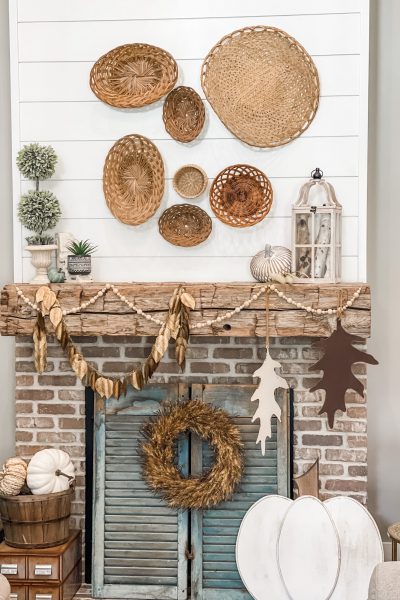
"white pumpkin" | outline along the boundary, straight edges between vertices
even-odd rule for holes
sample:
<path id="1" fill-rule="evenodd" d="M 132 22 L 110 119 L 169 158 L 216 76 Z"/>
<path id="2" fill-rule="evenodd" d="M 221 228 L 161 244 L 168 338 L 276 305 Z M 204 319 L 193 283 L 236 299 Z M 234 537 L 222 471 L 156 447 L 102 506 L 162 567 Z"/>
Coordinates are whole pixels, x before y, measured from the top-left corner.
<path id="1" fill-rule="evenodd" d="M 75 477 L 75 469 L 68 454 L 62 450 L 54 449 L 45 449 L 36 453 L 32 458 L 28 466 L 27 473 L 27 483 L 32 493 L 36 495 L 60 492 L 67 490 L 70 486 Z"/>
<path id="2" fill-rule="evenodd" d="M 292 255 L 290 250 L 281 246 L 272 246 L 267 244 L 263 250 L 255 255 L 251 261 L 250 268 L 252 274 L 255 279 L 261 282 L 275 281 L 279 283 L 291 282 Z"/>

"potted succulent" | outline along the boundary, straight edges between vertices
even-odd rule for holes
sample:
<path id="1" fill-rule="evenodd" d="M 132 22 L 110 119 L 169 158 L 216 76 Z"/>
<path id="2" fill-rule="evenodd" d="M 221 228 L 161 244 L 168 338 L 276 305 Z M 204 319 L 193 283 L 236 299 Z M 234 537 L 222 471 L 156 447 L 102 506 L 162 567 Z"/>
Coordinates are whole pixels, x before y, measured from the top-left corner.
<path id="1" fill-rule="evenodd" d="M 91 255 L 96 251 L 97 247 L 92 245 L 89 240 L 73 241 L 67 248 L 71 253 L 68 257 L 67 265 L 68 271 L 71 275 L 89 275 L 91 272 Z"/>
<path id="2" fill-rule="evenodd" d="M 35 189 L 29 191 L 21 197 L 18 207 L 18 216 L 21 223 L 24 227 L 35 234 L 26 238 L 28 244 L 26 248 L 32 255 L 31 261 L 36 270 L 36 274 L 30 283 L 41 284 L 49 283 L 47 271 L 51 263 L 52 253 L 57 248 L 54 242 L 54 238 L 47 231 L 54 228 L 60 219 L 61 213 L 59 201 L 51 191 L 39 190 L 39 182 L 49 178 L 54 174 L 57 157 L 54 150 L 51 146 L 43 146 L 36 143 L 24 146 L 17 156 L 17 165 L 23 177 L 30 180 L 35 181 Z"/>

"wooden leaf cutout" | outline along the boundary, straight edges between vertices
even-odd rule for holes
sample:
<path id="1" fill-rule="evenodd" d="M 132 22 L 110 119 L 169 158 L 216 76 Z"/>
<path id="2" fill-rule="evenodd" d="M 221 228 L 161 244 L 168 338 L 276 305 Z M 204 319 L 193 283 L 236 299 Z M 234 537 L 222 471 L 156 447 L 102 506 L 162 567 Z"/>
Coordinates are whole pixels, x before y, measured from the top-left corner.
<path id="1" fill-rule="evenodd" d="M 58 306 L 53 306 L 50 311 L 49 315 L 49 319 L 53 326 L 55 330 L 56 330 L 58 326 L 61 322 L 63 317 L 61 308 Z"/>
<path id="2" fill-rule="evenodd" d="M 49 286 L 42 286 L 37 290 L 35 298 L 36 303 L 41 303 L 43 300 L 45 296 L 50 290 L 48 287 Z"/>
<path id="3" fill-rule="evenodd" d="M 281 416 L 281 409 L 275 398 L 275 390 L 279 388 L 288 389 L 288 384 L 286 380 L 276 373 L 276 369 L 281 367 L 281 364 L 270 356 L 269 350 L 267 350 L 266 358 L 262 366 L 255 371 L 253 375 L 260 378 L 260 382 L 258 387 L 251 397 L 251 401 L 259 400 L 259 405 L 252 418 L 252 423 L 259 418 L 260 426 L 256 444 L 261 443 L 261 449 L 262 455 L 265 455 L 265 443 L 267 438 L 271 436 L 271 419 L 274 414 L 280 420 Z"/>
<path id="4" fill-rule="evenodd" d="M 195 300 L 191 294 L 184 292 L 180 296 L 182 304 L 184 304 L 184 305 L 192 310 L 195 308 L 196 304 Z"/>
<path id="5" fill-rule="evenodd" d="M 95 389 L 97 392 L 101 397 L 106 397 L 107 399 L 111 397 L 113 393 L 114 384 L 113 380 L 107 378 L 101 377 L 99 377 L 96 382 L 95 385 Z"/>
<path id="6" fill-rule="evenodd" d="M 320 389 L 325 390 L 325 400 L 319 414 L 327 412 L 329 427 L 333 428 L 336 410 L 346 411 L 345 394 L 348 389 L 352 389 L 363 397 L 364 393 L 364 386 L 361 381 L 356 378 L 352 371 L 352 364 L 362 362 L 370 364 L 378 364 L 377 360 L 371 355 L 354 347 L 353 344 L 366 342 L 363 338 L 350 334 L 343 329 L 341 321 L 337 319 L 337 328 L 329 338 L 317 342 L 313 345 L 324 350 L 324 356 L 316 363 L 309 368 L 310 371 L 322 370 L 324 374 L 321 380 L 309 391 L 313 392 Z"/>
<path id="7" fill-rule="evenodd" d="M 44 319 L 42 315 L 38 312 L 37 321 L 34 328 L 33 334 L 35 365 L 36 370 L 40 375 L 45 371 L 47 362 L 47 338 Z"/>
<path id="8" fill-rule="evenodd" d="M 88 365 L 86 361 L 80 353 L 75 353 L 71 360 L 70 361 L 71 366 L 75 373 L 81 380 L 86 376 L 88 369 Z"/>

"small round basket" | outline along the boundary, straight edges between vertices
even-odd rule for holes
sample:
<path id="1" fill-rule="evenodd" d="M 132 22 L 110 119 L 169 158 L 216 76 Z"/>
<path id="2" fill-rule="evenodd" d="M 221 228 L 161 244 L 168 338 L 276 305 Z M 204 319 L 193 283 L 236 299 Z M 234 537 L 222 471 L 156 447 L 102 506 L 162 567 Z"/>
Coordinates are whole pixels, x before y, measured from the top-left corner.
<path id="1" fill-rule="evenodd" d="M 186 143 L 194 140 L 199 134 L 204 126 L 205 118 L 205 110 L 204 105 L 200 97 L 194 89 L 184 86 L 180 86 L 170 92 L 165 100 L 163 110 L 163 118 L 166 130 L 175 140 Z"/>
<path id="2" fill-rule="evenodd" d="M 184 198 L 191 199 L 199 197 L 207 188 L 208 180 L 207 175 L 203 169 L 199 166 L 190 164 L 182 167 L 175 173 L 173 180 L 173 186 L 176 192 Z"/>
<path id="3" fill-rule="evenodd" d="M 166 209 L 161 216 L 159 220 L 159 230 L 162 237 L 172 244 L 177 246 L 186 247 L 196 246 L 206 240 L 210 235 L 212 228 L 212 220 L 206 212 L 197 206 L 186 204 L 179 204 Z"/>
<path id="4" fill-rule="evenodd" d="M 264 219 L 271 209 L 273 197 L 272 187 L 270 181 L 264 173 L 253 166 L 241 164 L 228 167 L 219 173 L 213 182 L 210 191 L 210 205 L 216 216 L 224 223 L 233 227 L 247 227 L 252 226 Z"/>
<path id="5" fill-rule="evenodd" d="M 156 211 L 160 206 L 164 191 L 164 166 L 162 158 L 156 146 L 148 139 L 143 136 L 132 134 L 124 137 L 117 141 L 108 153 L 104 166 L 103 177 L 103 189 L 107 204 L 113 215 L 122 222 L 131 225 L 139 225 L 147 221 Z"/>
<path id="6" fill-rule="evenodd" d="M 104 102 L 114 107 L 127 108 L 141 107 L 152 103 L 160 99 L 174 87 L 178 76 L 178 67 L 173 57 L 163 49 L 148 44 L 137 43 L 122 45 L 110 51 L 97 60 L 90 73 L 90 86 L 95 95 Z"/>

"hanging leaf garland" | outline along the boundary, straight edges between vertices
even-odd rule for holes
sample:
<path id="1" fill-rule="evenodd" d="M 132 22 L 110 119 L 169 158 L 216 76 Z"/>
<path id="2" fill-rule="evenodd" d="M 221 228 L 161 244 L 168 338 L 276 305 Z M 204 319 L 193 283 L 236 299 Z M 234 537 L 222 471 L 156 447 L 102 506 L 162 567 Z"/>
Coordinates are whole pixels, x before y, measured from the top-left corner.
<path id="1" fill-rule="evenodd" d="M 364 396 L 364 384 L 352 374 L 352 364 L 362 362 L 373 365 L 379 364 L 377 360 L 371 355 L 354 347 L 353 344 L 360 343 L 365 343 L 365 339 L 351 334 L 344 330 L 340 319 L 337 319 L 337 328 L 329 338 L 317 342 L 313 345 L 325 351 L 323 357 L 308 369 L 312 371 L 323 370 L 323 378 L 309 391 L 326 390 L 325 400 L 319 414 L 327 412 L 329 427 L 333 428 L 336 410 L 346 411 L 345 394 L 348 389 L 352 389 L 360 395 Z"/>
<path id="2" fill-rule="evenodd" d="M 131 385 L 138 390 L 142 389 L 157 368 L 168 347 L 171 338 L 177 340 L 178 334 L 184 339 L 189 333 L 189 306 L 195 306 L 194 298 L 180 287 L 175 290 L 169 302 L 169 310 L 165 322 L 161 328 L 149 355 L 143 365 L 122 378 L 108 377 L 104 376 L 88 363 L 76 347 L 73 342 L 64 319 L 62 310 L 55 294 L 48 286 L 41 286 L 36 293 L 36 303 L 38 307 L 37 322 L 34 329 L 33 336 L 35 347 L 35 366 L 38 372 L 42 373 L 46 367 L 47 353 L 47 337 L 44 317 L 48 315 L 50 321 L 53 326 L 56 337 L 62 347 L 67 353 L 71 367 L 77 376 L 86 386 L 90 387 L 102 397 L 109 398 L 113 396 L 117 399 L 126 393 L 127 386 Z M 180 364 L 184 364 L 186 348 L 188 346 L 179 341 L 179 352 Z"/>

